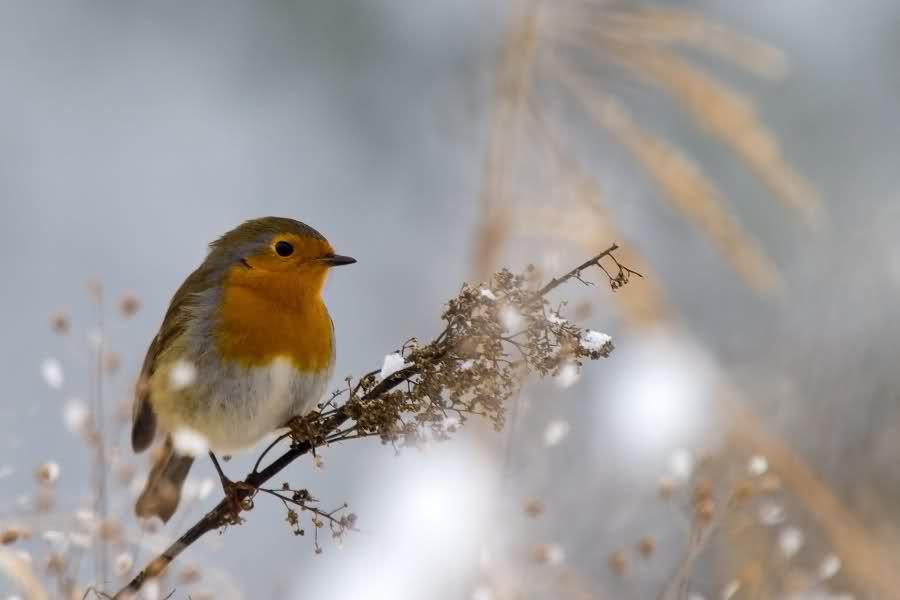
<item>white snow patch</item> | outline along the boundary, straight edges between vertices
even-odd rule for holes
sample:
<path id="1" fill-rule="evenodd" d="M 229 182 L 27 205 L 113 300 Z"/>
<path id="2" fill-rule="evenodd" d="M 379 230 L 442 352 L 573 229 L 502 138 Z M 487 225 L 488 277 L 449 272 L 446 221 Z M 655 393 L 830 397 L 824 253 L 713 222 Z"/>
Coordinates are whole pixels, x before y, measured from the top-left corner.
<path id="1" fill-rule="evenodd" d="M 208 442 L 207 438 L 195 430 L 185 427 L 176 430 L 172 436 L 173 444 L 178 453 L 189 456 L 196 457 L 206 454 L 209 450 Z"/>
<path id="2" fill-rule="evenodd" d="M 64 375 L 61 363 L 56 358 L 45 358 L 41 364 L 41 374 L 45 382 L 51 389 L 58 390 L 62 388 L 64 383 Z"/>
<path id="3" fill-rule="evenodd" d="M 187 360 L 179 359 L 173 366 L 168 376 L 170 388 L 174 391 L 179 391 L 184 389 L 193 384 L 196 379 L 197 373 L 195 365 Z"/>
<path id="4" fill-rule="evenodd" d="M 546 427 L 543 433 L 543 442 L 546 447 L 553 447 L 559 445 L 571 430 L 571 425 L 566 421 L 561 419 L 557 419 L 550 422 Z"/>
<path id="5" fill-rule="evenodd" d="M 404 360 L 403 356 L 399 353 L 393 353 L 385 356 L 380 374 L 381 378 L 384 379 L 401 370 L 409 366 Z"/>

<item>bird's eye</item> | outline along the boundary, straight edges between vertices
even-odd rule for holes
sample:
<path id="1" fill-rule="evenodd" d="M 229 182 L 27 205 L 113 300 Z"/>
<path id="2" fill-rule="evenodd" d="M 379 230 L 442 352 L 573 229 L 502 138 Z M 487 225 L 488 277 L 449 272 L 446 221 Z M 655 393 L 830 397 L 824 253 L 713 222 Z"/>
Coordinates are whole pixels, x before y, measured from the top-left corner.
<path id="1" fill-rule="evenodd" d="M 275 244 L 275 250 L 278 255 L 283 257 L 287 257 L 293 254 L 295 248 L 288 242 L 284 241 L 280 241 Z"/>

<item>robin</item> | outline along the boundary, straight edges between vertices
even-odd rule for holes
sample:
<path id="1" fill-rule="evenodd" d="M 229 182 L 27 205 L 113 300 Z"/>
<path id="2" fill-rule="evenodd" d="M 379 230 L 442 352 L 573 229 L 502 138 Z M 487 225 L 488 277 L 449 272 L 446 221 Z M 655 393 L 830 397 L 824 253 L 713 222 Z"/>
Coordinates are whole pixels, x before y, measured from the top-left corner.
<path id="1" fill-rule="evenodd" d="M 167 522 L 177 509 L 183 484 L 196 455 L 196 443 L 189 449 L 178 440 L 201 440 L 222 476 L 214 453 L 228 454 L 252 446 L 266 435 L 284 427 L 292 417 L 304 415 L 316 406 L 333 372 L 335 353 L 334 327 L 321 295 L 329 268 L 355 263 L 355 259 L 336 254 L 326 238 L 310 226 L 289 218 L 268 217 L 247 221 L 210 244 L 208 256 L 174 294 L 160 329 L 147 350 L 133 404 L 132 448 L 137 452 L 145 451 L 159 434 L 165 436 L 135 509 L 139 517 L 157 516 Z"/>

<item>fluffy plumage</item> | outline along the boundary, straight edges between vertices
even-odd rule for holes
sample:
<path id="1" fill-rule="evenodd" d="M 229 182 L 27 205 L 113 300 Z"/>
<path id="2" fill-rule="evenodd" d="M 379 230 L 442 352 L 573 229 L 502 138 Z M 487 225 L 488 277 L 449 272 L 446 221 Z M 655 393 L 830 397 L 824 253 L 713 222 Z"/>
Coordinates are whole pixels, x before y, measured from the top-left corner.
<path id="1" fill-rule="evenodd" d="M 212 243 L 206 260 L 186 280 L 174 295 L 159 332 L 148 349 L 135 399 L 133 415 L 132 444 L 136 452 L 149 447 L 159 431 L 167 435 L 135 510 L 141 516 L 157 515 L 166 521 L 174 512 L 191 460 L 172 444 L 171 434 L 182 427 L 203 435 L 212 451 L 230 453 L 253 445 L 267 434 L 283 427 L 290 418 L 307 413 L 316 405 L 333 371 L 335 352 L 333 325 L 320 294 L 330 265 L 347 264 L 353 259 L 334 256 L 333 249 L 323 236 L 307 225 L 290 219 L 270 217 L 246 222 Z M 173 373 L 188 366 L 194 378 L 186 385 Z M 291 254 L 283 257 L 275 248 L 277 243 L 290 244 Z"/>

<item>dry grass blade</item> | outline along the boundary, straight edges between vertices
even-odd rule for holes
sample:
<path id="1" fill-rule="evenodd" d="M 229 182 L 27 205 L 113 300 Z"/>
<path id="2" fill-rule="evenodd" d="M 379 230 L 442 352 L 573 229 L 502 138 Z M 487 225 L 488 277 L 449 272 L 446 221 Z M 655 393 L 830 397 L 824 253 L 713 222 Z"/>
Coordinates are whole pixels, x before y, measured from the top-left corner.
<path id="1" fill-rule="evenodd" d="M 612 96 L 593 92 L 586 80 L 557 60 L 548 60 L 548 71 L 582 104 L 597 126 L 609 131 L 634 156 L 663 192 L 663 197 L 668 200 L 676 211 L 683 215 L 704 235 L 708 237 L 749 286 L 757 292 L 771 295 L 779 290 L 781 282 L 776 268 L 753 240 L 747 236 L 725 209 L 723 199 L 713 183 L 677 148 L 665 140 L 642 129 L 631 117 L 623 106 Z"/>
<path id="2" fill-rule="evenodd" d="M 523 0 L 517 3 L 519 11 L 514 11 L 516 17 L 499 62 L 493 101 L 494 111 L 485 162 L 485 173 L 481 195 L 482 209 L 482 219 L 476 239 L 475 260 L 478 278 L 485 278 L 499 258 L 499 252 L 508 237 L 508 220 L 510 200 L 508 196 L 508 177 L 516 158 L 517 141 L 521 126 L 521 121 L 530 86 L 530 78 L 536 45 L 540 3 L 536 0 Z"/>
<path id="3" fill-rule="evenodd" d="M 801 215 L 809 225 L 817 225 L 823 217 L 822 206 L 813 187 L 786 163 L 776 138 L 760 121 L 751 102 L 705 70 L 693 64 L 666 48 L 636 43 L 632 39 L 626 42 L 614 41 L 596 35 L 597 48 L 604 58 L 620 65 L 634 77 L 667 93 L 686 111 L 699 126 L 724 143 L 755 172 L 757 176 L 787 208 Z"/>
<path id="4" fill-rule="evenodd" d="M 603 12 L 602 19 L 606 30 L 627 31 L 632 40 L 638 39 L 659 44 L 679 45 L 695 49 L 728 62 L 756 76 L 771 79 L 782 78 L 786 71 L 786 63 L 780 51 L 768 45 L 689 10 L 650 6 L 645 6 L 632 11 Z"/>
<path id="5" fill-rule="evenodd" d="M 604 77 L 639 79 L 669 96 L 703 129 L 726 146 L 749 167 L 783 205 L 812 224 L 821 221 L 825 213 L 813 187 L 786 162 L 774 134 L 762 124 L 751 102 L 707 71 L 678 54 L 679 49 L 690 49 L 731 63 L 760 77 L 777 78 L 785 72 L 782 54 L 767 45 L 695 13 L 680 8 L 638 7 L 592 1 L 541 3 L 536 0 L 520 0 L 513 4 L 510 32 L 498 65 L 490 144 L 485 162 L 481 221 L 476 239 L 476 272 L 485 274 L 496 264 L 505 244 L 516 235 L 515 224 L 523 222 L 516 214 L 531 191 L 524 181 L 536 171 L 535 149 L 524 138 L 523 106 L 526 102 L 543 114 L 560 110 L 538 96 L 538 84 L 560 82 L 593 116 L 596 124 L 630 152 L 661 190 L 673 209 L 690 221 L 701 234 L 707 237 L 753 290 L 771 295 L 780 289 L 780 278 L 772 262 L 732 216 L 719 189 L 681 149 L 641 125 L 620 100 L 606 90 Z M 545 58 L 563 45 L 575 48 L 575 54 L 553 55 L 548 69 Z M 585 66 L 612 68 L 607 76 L 579 70 Z M 568 186 L 565 173 L 548 190 Z M 608 213 L 598 217 L 607 221 Z"/>

